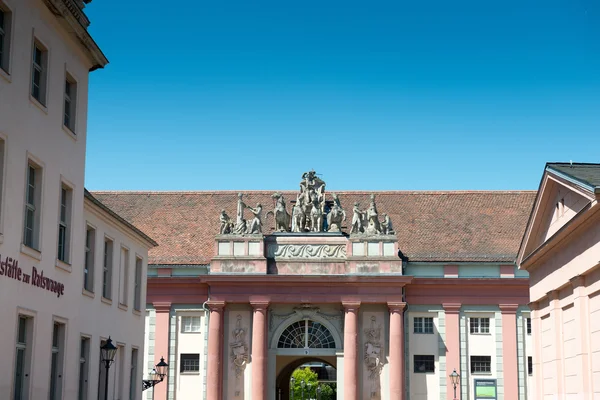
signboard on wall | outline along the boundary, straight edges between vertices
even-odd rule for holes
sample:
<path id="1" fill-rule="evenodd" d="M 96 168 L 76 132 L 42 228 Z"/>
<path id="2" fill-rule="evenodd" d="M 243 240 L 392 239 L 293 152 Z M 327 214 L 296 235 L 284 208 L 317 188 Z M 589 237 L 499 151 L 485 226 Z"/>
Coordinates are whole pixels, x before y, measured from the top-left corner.
<path id="1" fill-rule="evenodd" d="M 475 400 L 487 400 L 491 399 L 496 400 L 497 398 L 497 383 L 496 379 L 474 379 L 474 388 L 475 394 L 474 396 Z"/>

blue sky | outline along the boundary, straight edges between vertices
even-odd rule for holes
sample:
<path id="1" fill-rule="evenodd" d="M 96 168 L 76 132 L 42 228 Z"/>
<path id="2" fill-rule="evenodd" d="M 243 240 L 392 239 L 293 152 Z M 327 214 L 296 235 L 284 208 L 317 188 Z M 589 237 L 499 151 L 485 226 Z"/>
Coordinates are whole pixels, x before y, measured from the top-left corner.
<path id="1" fill-rule="evenodd" d="M 86 186 L 93 190 L 185 190 L 296 189 L 302 172 L 314 168 L 333 190 L 474 190 L 537 189 L 545 161 L 600 162 L 600 4 L 597 0 L 496 1 L 466 0 L 382 1 L 292 0 L 264 1 L 230 0 L 215 1 L 95 0 L 85 9 L 92 22 L 90 31 L 111 62 L 107 68 L 91 73 L 90 84 Z"/>

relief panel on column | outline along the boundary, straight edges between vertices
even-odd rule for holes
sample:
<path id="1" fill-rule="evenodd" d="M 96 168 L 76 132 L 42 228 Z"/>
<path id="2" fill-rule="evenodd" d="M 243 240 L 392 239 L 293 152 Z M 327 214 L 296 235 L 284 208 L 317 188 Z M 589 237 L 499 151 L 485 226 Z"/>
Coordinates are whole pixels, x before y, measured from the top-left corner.
<path id="1" fill-rule="evenodd" d="M 359 349 L 359 356 L 362 352 L 363 361 L 362 374 L 362 399 L 369 400 L 378 400 L 382 399 L 382 372 L 386 358 L 385 348 L 384 321 L 383 313 L 364 312 L 362 320 L 362 330 L 359 330 L 359 334 L 362 334 L 362 349 Z"/>
<path id="2" fill-rule="evenodd" d="M 246 398 L 245 393 L 245 377 L 247 373 L 247 367 L 249 360 L 249 330 L 248 330 L 250 318 L 248 312 L 242 311 L 230 311 L 228 315 L 229 328 L 227 346 L 226 344 L 224 357 L 227 357 L 227 370 L 225 386 L 226 387 L 225 394 L 227 400 L 243 400 Z"/>

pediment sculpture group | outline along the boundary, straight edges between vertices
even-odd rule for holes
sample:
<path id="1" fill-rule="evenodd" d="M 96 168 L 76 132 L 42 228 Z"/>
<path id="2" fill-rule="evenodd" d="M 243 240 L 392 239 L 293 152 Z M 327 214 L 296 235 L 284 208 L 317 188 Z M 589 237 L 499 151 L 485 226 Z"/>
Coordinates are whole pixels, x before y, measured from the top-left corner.
<path id="1" fill-rule="evenodd" d="M 327 204 L 325 196 L 325 182 L 316 176 L 315 171 L 310 171 L 303 174 L 300 184 L 300 192 L 297 196 L 290 215 L 286 208 L 286 202 L 282 194 L 277 192 L 271 196 L 276 202 L 275 209 L 267 213 L 275 216 L 275 231 L 280 232 L 341 232 L 342 223 L 346 222 L 346 213 L 342 207 L 339 197 L 335 193 L 331 194 L 333 201 Z M 237 235 L 250 234 L 262 234 L 263 222 L 263 207 L 259 202 L 254 208 L 245 204 L 243 200 L 243 193 L 238 193 L 237 212 L 235 223 L 223 209 L 220 213 L 220 234 L 233 234 Z M 395 234 L 390 217 L 386 214 L 382 214 L 383 220 L 380 220 L 375 201 L 375 194 L 371 194 L 369 207 L 365 210 L 360 210 L 359 203 L 354 203 L 350 234 L 361 235 L 391 235 Z M 246 220 L 243 213 L 247 208 L 253 215 L 252 220 Z"/>

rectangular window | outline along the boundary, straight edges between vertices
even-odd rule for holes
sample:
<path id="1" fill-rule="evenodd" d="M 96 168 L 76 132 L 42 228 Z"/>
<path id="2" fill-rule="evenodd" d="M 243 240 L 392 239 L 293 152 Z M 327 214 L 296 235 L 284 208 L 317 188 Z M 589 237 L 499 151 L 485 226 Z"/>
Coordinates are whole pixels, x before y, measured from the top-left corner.
<path id="1" fill-rule="evenodd" d="M 487 374 L 491 373 L 491 356 L 470 356 L 471 366 L 471 374 Z"/>
<path id="2" fill-rule="evenodd" d="M 470 333 L 473 334 L 486 334 L 490 333 L 490 319 L 488 318 L 470 318 Z"/>
<path id="3" fill-rule="evenodd" d="M 529 335 L 531 335 L 531 330 L 532 332 L 531 325 L 531 318 L 526 318 L 526 333 Z"/>
<path id="4" fill-rule="evenodd" d="M 104 244 L 103 271 L 103 285 L 102 296 L 107 299 L 112 299 L 112 282 L 113 260 L 113 241 L 105 237 Z"/>
<path id="5" fill-rule="evenodd" d="M 46 83 L 47 75 L 48 53 L 47 49 L 44 47 L 36 40 L 33 47 L 32 74 L 31 95 L 43 105 L 45 105 L 46 99 Z"/>
<path id="6" fill-rule="evenodd" d="M 58 231 L 58 254 L 57 258 L 61 261 L 67 263 L 69 262 L 70 242 L 70 225 L 71 213 L 72 193 L 72 189 L 63 185 L 60 192 L 60 205 Z"/>
<path id="7" fill-rule="evenodd" d="M 64 116 L 63 120 L 64 126 L 68 128 L 71 132 L 75 133 L 76 111 L 77 85 L 76 81 L 68 74 L 65 81 L 64 106 Z"/>
<path id="8" fill-rule="evenodd" d="M 9 69 L 10 38 L 11 32 L 12 14 L 4 4 L 0 0 L 0 69 L 1 69 L 8 73 Z"/>
<path id="9" fill-rule="evenodd" d="M 433 355 L 414 355 L 414 373 L 430 373 L 435 372 L 435 361 Z"/>
<path id="10" fill-rule="evenodd" d="M 119 297 L 119 303 L 126 306 L 128 303 L 128 295 L 129 273 L 129 251 L 126 247 L 121 247 L 120 260 L 120 274 L 119 279 L 120 283 Z"/>
<path id="11" fill-rule="evenodd" d="M 414 320 L 414 333 L 419 333 L 432 334 L 433 332 L 433 318 L 431 317 L 415 317 Z"/>
<path id="12" fill-rule="evenodd" d="M 94 268 L 95 246 L 95 240 L 96 232 L 94 228 L 87 226 L 86 233 L 85 253 L 84 268 L 84 289 L 90 292 L 94 292 Z"/>
<path id="13" fill-rule="evenodd" d="M 53 329 L 52 341 L 51 358 L 50 383 L 50 387 L 49 400 L 57 400 L 62 398 L 62 377 L 64 349 L 65 325 L 55 321 Z"/>
<path id="14" fill-rule="evenodd" d="M 31 365 L 31 351 L 30 347 L 31 343 L 33 319 L 23 315 L 19 315 L 18 320 L 18 328 L 16 344 L 16 352 L 14 374 L 13 391 L 15 400 L 20 400 L 25 398 L 29 384 L 27 377 L 28 377 Z"/>
<path id="15" fill-rule="evenodd" d="M 80 346 L 79 373 L 78 400 L 87 400 L 88 387 L 88 383 L 90 348 L 90 339 L 86 337 L 81 337 Z"/>
<path id="16" fill-rule="evenodd" d="M 40 205 L 41 201 L 41 193 L 42 169 L 38 166 L 30 162 L 28 165 L 27 174 L 25 200 L 25 210 L 23 236 L 23 244 L 31 248 L 38 250 L 39 244 L 39 229 L 41 209 Z"/>
<path id="17" fill-rule="evenodd" d="M 201 331 L 200 320 L 202 319 L 198 316 L 185 316 L 180 319 L 182 320 L 181 321 L 182 333 L 196 333 Z"/>
<path id="18" fill-rule="evenodd" d="M 528 356 L 527 359 L 527 365 L 528 375 L 533 375 L 533 365 L 532 356 Z"/>
<path id="19" fill-rule="evenodd" d="M 199 372 L 199 354 L 180 354 L 180 373 L 193 372 Z"/>
<path id="20" fill-rule="evenodd" d="M 133 348 L 131 352 L 131 364 L 130 371 L 129 400 L 136 400 L 136 394 L 139 389 L 137 385 L 137 371 L 138 353 L 137 349 Z"/>
<path id="21" fill-rule="evenodd" d="M 142 279 L 142 269 L 143 261 L 141 257 L 136 257 L 134 284 L 134 309 L 140 312 L 141 308 L 141 301 Z"/>

